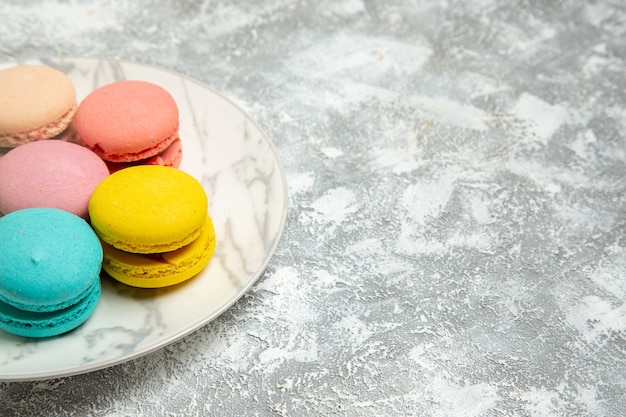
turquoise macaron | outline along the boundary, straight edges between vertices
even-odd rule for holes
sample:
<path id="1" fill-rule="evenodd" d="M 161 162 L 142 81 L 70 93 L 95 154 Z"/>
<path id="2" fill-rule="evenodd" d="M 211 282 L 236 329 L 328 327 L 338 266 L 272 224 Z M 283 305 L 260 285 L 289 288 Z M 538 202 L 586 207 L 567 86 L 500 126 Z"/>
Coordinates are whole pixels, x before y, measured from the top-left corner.
<path id="1" fill-rule="evenodd" d="M 52 208 L 28 208 L 15 211 L 0 218 L 0 328 L 15 335 L 36 338 L 56 336 L 74 329 L 84 323 L 94 312 L 101 293 L 100 275 L 103 253 L 100 242 L 90 225 L 78 216 L 63 210 Z"/>

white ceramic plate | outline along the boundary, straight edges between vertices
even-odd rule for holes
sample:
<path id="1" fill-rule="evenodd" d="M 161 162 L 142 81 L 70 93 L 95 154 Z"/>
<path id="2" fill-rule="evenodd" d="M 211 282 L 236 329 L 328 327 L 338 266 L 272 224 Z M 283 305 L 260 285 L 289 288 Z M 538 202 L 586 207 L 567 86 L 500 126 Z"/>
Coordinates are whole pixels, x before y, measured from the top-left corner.
<path id="1" fill-rule="evenodd" d="M 17 337 L 0 331 L 0 380 L 35 380 L 66 376 L 100 369 L 138 357 L 162 347 L 198 329 L 225 311 L 247 291 L 262 273 L 276 248 L 285 223 L 287 203 L 286 181 L 280 160 L 273 145 L 257 124 L 232 102 L 200 83 L 175 73 L 139 64 L 109 60 L 65 58 L 22 62 L 18 64 L 44 64 L 60 69 L 74 81 L 79 102 L 94 88 L 117 80 L 136 79 L 152 82 L 163 87 L 171 93 L 180 108 L 180 135 L 183 142 L 183 161 L 180 168 L 201 181 L 209 197 L 209 211 L 212 216 L 218 241 L 213 259 L 204 271 L 187 282 L 171 288 L 151 290 L 130 288 L 103 276 L 102 296 L 95 312 L 86 323 L 74 331 L 55 338 L 34 340 Z M 13 66 L 18 63 L 0 64 L 0 69 Z"/>

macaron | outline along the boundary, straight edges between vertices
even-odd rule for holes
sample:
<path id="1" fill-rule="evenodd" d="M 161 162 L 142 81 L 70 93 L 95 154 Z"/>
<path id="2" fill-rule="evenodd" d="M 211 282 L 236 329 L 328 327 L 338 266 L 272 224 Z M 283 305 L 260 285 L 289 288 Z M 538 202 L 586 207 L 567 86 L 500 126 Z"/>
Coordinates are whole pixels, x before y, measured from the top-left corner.
<path id="1" fill-rule="evenodd" d="M 175 250 L 195 240 L 199 235 L 206 222 L 208 207 L 208 199 L 202 186 L 195 178 L 183 171 L 168 167 L 153 165 L 140 165 L 121 170 L 110 175 L 95 188 L 89 202 L 89 213 L 92 225 L 98 236 L 105 242 L 117 248 L 128 252 L 149 254 Z"/>
<path id="2" fill-rule="evenodd" d="M 128 80 L 111 83 L 95 89 L 79 104 L 75 119 L 76 134 L 80 143 L 92 150 L 103 159 L 112 163 L 129 163 L 141 165 L 147 161 L 158 162 L 158 159 L 151 159 L 165 152 L 178 139 L 179 119 L 178 107 L 174 99 L 164 88 L 149 82 L 134 80 Z"/>
<path id="3" fill-rule="evenodd" d="M 51 67 L 40 65 L 23 65 L 0 70 L 0 147 L 11 148 L 33 141 L 51 138 L 60 134 L 70 125 L 77 109 L 75 88 L 71 80 L 62 72 Z"/>
<path id="4" fill-rule="evenodd" d="M 103 160 L 90 150 L 77 144 L 54 139 L 50 140 L 31 142 L 12 149 L 0 159 L 0 213 L 5 214 L 25 208 L 46 207 L 62 209 L 81 217 L 88 219 L 88 205 L 91 194 L 97 185 L 110 174 Z"/>
<path id="5" fill-rule="evenodd" d="M 89 202 L 89 213 L 92 227 L 103 242 L 104 250 L 103 269 L 114 278 L 129 285 L 153 288 L 176 284 L 192 277 L 208 264 L 215 247 L 215 237 L 212 223 L 208 211 L 208 198 L 201 184 L 189 174 L 174 168 L 156 165 L 141 165 L 124 169 L 111 174 L 96 187 Z"/>
<path id="6" fill-rule="evenodd" d="M 0 328 L 15 335 L 34 338 L 56 336 L 76 328 L 86 321 L 94 312 L 101 293 L 100 274 L 102 258 L 102 247 L 96 235 L 85 220 L 68 212 L 52 208 L 31 208 L 16 211 L 0 218 Z"/>

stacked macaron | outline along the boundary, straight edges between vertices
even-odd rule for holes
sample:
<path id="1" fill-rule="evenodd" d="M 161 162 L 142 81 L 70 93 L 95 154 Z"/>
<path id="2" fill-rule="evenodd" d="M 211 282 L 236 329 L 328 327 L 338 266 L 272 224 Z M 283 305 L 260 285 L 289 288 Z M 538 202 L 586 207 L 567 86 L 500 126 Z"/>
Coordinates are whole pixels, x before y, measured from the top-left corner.
<path id="1" fill-rule="evenodd" d="M 182 146 L 178 136 L 179 120 L 178 108 L 172 96 L 162 87 L 148 82 L 131 80 L 115 82 L 99 88 L 90 93 L 79 105 L 75 118 L 76 132 L 80 142 L 105 160 L 111 172 L 133 165 L 159 165 L 179 167 L 182 157 Z"/>
<path id="2" fill-rule="evenodd" d="M 170 167 L 144 165 L 132 167 L 113 173 L 97 186 L 89 202 L 89 212 L 93 228 L 103 242 L 104 255 L 103 268 L 111 276 L 121 282 L 136 287 L 152 288 L 168 286 L 180 283 L 194 276 L 208 264 L 215 248 L 215 236 L 211 219 L 208 213 L 208 200 L 202 185 L 187 173 Z"/>
<path id="3" fill-rule="evenodd" d="M 100 295 L 100 269 L 120 282 L 136 287 L 153 288 L 174 285 L 189 279 L 206 267 L 213 254 L 216 241 L 205 191 L 198 181 L 178 168 L 182 158 L 178 109 L 172 96 L 160 86 L 145 81 L 119 81 L 96 89 L 77 105 L 73 84 L 62 72 L 46 66 L 20 66 L 0 71 L 0 147 L 7 153 L 0 158 L 0 328 L 20 336 L 45 337 L 58 335 L 78 327 L 94 312 Z"/>
<path id="4" fill-rule="evenodd" d="M 52 208 L 30 208 L 16 211 L 0 218 L 0 328 L 17 335 L 28 337 L 46 337 L 59 335 L 80 326 L 93 312 L 100 296 L 101 286 L 99 276 L 102 259 L 102 249 L 97 237 L 85 220 L 68 212 Z"/>

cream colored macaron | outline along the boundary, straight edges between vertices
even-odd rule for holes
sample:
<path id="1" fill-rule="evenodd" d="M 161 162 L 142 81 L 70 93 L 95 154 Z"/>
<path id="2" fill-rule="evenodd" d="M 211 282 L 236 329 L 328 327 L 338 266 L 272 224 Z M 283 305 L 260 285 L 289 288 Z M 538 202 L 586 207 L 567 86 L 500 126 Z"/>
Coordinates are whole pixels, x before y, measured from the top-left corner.
<path id="1" fill-rule="evenodd" d="M 0 71 L 0 147 L 14 147 L 32 141 L 51 138 L 60 134 L 69 126 L 77 109 L 75 88 L 71 80 L 62 72 L 51 67 L 40 65 L 25 65 L 8 68 Z"/>

